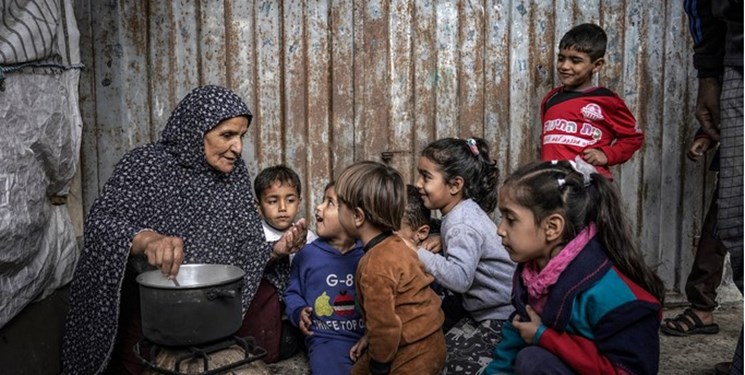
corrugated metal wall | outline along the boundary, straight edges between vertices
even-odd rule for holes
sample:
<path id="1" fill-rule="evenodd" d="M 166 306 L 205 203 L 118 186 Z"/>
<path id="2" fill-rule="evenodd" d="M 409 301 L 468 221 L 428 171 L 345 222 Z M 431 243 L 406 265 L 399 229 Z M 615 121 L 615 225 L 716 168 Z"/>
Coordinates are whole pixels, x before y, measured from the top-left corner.
<path id="1" fill-rule="evenodd" d="M 86 212 L 123 153 L 135 146 L 156 139 L 175 103 L 195 86 L 208 83 L 229 86 L 244 97 L 255 115 L 245 156 L 253 176 L 263 167 L 283 162 L 293 167 L 304 181 L 304 213 L 311 213 L 327 181 L 351 162 L 364 159 L 381 160 L 381 153 L 392 153 L 391 163 L 413 182 L 417 155 L 428 142 L 446 136 L 466 137 L 474 135 L 488 139 L 504 176 L 518 165 L 537 157 L 540 131 L 539 106 L 542 95 L 559 82 L 555 75 L 556 45 L 565 31 L 582 22 L 598 22 L 609 34 L 607 61 L 597 82 L 618 92 L 626 101 L 647 135 L 644 149 L 615 172 L 648 262 L 656 266 L 670 289 L 678 290 L 690 267 L 693 244 L 710 192 L 711 182 L 704 163 L 691 163 L 683 155 L 697 125 L 692 115 L 695 90 L 694 72 L 690 63 L 691 46 L 682 1 L 672 0 L 651 3 L 639 0 L 551 1 L 412 1 L 391 0 L 363 1 L 109 1 L 77 0 L 76 6 L 86 67 L 80 89 L 84 125 L 82 185 Z"/>

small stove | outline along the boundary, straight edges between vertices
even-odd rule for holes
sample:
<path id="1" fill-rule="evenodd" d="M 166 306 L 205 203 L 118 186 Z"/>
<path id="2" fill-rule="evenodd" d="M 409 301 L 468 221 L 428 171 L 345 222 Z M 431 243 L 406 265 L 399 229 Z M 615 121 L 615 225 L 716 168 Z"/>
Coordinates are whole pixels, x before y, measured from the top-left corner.
<path id="1" fill-rule="evenodd" d="M 220 374 L 230 369 L 239 367 L 262 358 L 267 354 L 266 350 L 256 345 L 253 337 L 244 337 L 233 336 L 222 340 L 200 346 L 178 347 L 160 346 L 144 338 L 137 342 L 133 347 L 134 354 L 146 367 L 158 373 L 170 375 L 185 375 L 194 374 L 192 365 L 190 372 L 181 372 L 182 364 L 188 365 L 201 360 L 202 364 L 201 372 L 197 374 L 206 375 Z M 162 362 L 155 359 L 168 358 L 166 362 L 173 363 L 173 369 L 164 368 Z M 225 354 L 219 362 L 214 359 L 221 353 L 226 353 L 230 351 L 230 355 Z M 142 354 L 142 350 L 149 352 L 149 356 L 146 360 Z M 225 363 L 227 358 L 229 362 Z"/>

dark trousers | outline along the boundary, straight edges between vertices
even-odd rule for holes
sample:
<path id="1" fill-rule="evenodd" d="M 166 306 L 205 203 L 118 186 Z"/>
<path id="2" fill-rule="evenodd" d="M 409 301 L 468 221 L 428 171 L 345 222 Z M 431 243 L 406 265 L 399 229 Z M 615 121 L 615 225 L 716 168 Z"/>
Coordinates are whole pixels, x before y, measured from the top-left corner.
<path id="1" fill-rule="evenodd" d="M 717 206 L 718 193 L 715 192 L 704 220 L 701 233 L 692 267 L 686 282 L 685 291 L 688 301 L 694 309 L 702 311 L 712 311 L 717 307 L 716 296 L 718 287 L 722 281 L 723 265 L 727 249 L 717 237 L 715 231 L 718 211 Z"/>
<path id="2" fill-rule="evenodd" d="M 572 375 L 576 373 L 559 358 L 547 350 L 535 345 L 531 345 L 521 350 L 517 355 L 514 369 L 516 374 L 535 375 Z"/>

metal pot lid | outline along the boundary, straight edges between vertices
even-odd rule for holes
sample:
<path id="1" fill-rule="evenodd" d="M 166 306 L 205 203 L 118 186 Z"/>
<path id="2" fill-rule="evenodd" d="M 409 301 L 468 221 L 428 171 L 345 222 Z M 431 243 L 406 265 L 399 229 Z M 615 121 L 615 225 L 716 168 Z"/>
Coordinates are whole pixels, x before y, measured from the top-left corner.
<path id="1" fill-rule="evenodd" d="M 226 284 L 240 279 L 246 274 L 241 268 L 230 265 L 206 264 L 182 264 L 176 278 L 177 283 L 170 279 L 164 277 L 160 270 L 153 270 L 144 272 L 137 276 L 136 281 L 141 285 L 155 288 L 172 289 L 198 288 Z"/>

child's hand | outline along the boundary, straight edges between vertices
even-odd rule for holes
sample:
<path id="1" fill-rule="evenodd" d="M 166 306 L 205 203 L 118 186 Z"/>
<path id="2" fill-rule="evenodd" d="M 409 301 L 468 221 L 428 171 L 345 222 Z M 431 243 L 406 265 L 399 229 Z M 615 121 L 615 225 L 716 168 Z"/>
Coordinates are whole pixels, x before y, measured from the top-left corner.
<path id="1" fill-rule="evenodd" d="M 696 161 L 702 158 L 704 154 L 708 151 L 711 145 L 711 138 L 701 137 L 703 138 L 698 138 L 693 141 L 687 153 L 687 157 L 691 160 Z"/>
<path id="2" fill-rule="evenodd" d="M 522 322 L 518 314 L 513 318 L 512 325 L 517 329 L 524 341 L 528 344 L 532 344 L 536 333 L 538 329 L 541 324 L 541 319 L 539 315 L 528 305 L 526 308 L 530 321 Z"/>
<path id="3" fill-rule="evenodd" d="M 424 248 L 433 253 L 439 253 L 442 249 L 442 237 L 438 234 L 434 234 L 429 236 L 421 243 L 421 247 Z"/>
<path id="4" fill-rule="evenodd" d="M 356 362 L 362 355 L 366 350 L 368 346 L 368 337 L 369 336 L 365 335 L 360 338 L 356 344 L 350 349 L 349 355 L 353 362 Z"/>
<path id="5" fill-rule="evenodd" d="M 279 241 L 274 246 L 272 254 L 272 258 L 275 259 L 290 255 L 299 251 L 305 244 L 307 236 L 307 225 L 305 219 L 301 218 L 287 230 L 283 234 Z"/>
<path id="6" fill-rule="evenodd" d="M 588 163 L 592 165 L 599 166 L 604 166 L 608 164 L 608 160 L 606 155 L 602 151 L 598 149 L 585 149 L 583 152 L 583 159 Z"/>
<path id="7" fill-rule="evenodd" d="M 299 320 L 298 327 L 302 334 L 306 336 L 311 336 L 314 334 L 311 330 L 312 318 L 312 309 L 309 305 L 301 311 Z"/>

